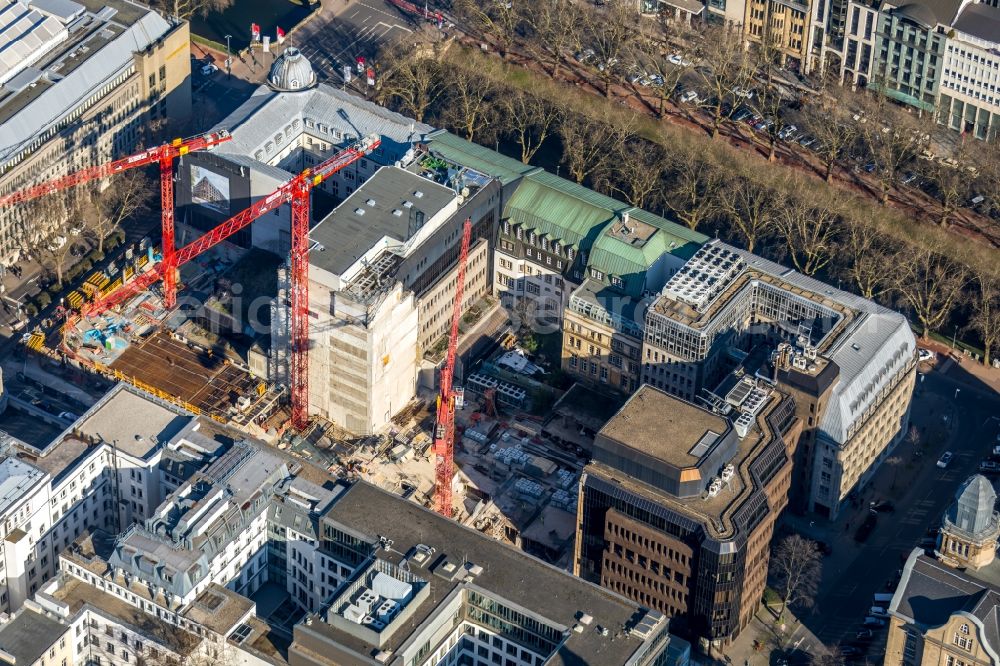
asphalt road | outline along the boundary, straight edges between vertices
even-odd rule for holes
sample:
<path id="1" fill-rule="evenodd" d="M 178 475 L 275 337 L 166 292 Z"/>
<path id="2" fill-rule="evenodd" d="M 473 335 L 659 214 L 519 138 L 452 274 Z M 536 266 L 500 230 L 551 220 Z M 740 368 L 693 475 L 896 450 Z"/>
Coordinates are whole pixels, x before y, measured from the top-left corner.
<path id="1" fill-rule="evenodd" d="M 830 577 L 821 590 L 814 610 L 802 619 L 825 644 L 847 643 L 854 639 L 864 617 L 871 606 L 873 593 L 886 591 L 884 587 L 902 566 L 901 555 L 910 553 L 923 537 L 928 527 L 937 527 L 945 510 L 953 501 L 958 486 L 977 470 L 979 462 L 992 450 L 1000 424 L 1000 396 L 961 370 L 960 378 L 935 372 L 919 377 L 913 409 L 914 419 L 937 420 L 949 434 L 936 442 L 928 441 L 926 453 L 918 461 L 918 467 L 907 491 L 897 499 L 895 514 L 881 514 L 877 527 L 852 561 L 841 571 L 824 571 L 824 578 Z M 853 538 L 853 528 L 832 539 L 835 548 L 855 548 L 847 541 Z M 934 464 L 945 449 L 956 454 L 947 469 L 941 469 Z"/>
<path id="2" fill-rule="evenodd" d="M 295 33 L 295 45 L 309 58 L 321 81 L 339 83 L 343 82 L 342 69 L 344 65 L 354 66 L 358 56 L 371 59 L 383 44 L 412 32 L 414 27 L 404 15 L 384 0 L 352 0 L 344 9 L 333 7 L 337 14 L 326 21 L 321 17 L 307 24 Z"/>

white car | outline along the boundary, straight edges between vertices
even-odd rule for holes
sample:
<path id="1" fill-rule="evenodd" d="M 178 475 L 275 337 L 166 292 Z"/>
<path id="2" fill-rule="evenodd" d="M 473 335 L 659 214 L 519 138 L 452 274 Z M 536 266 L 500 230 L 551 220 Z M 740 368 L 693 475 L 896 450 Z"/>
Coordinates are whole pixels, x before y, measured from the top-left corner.
<path id="1" fill-rule="evenodd" d="M 203 66 L 202 66 L 200 71 L 203 76 L 210 76 L 216 72 L 220 69 L 214 64 L 209 63 Z"/>
<path id="2" fill-rule="evenodd" d="M 933 362 L 936 358 L 936 353 L 931 350 L 922 348 L 918 350 L 918 357 L 919 361 L 924 362 Z"/>
<path id="3" fill-rule="evenodd" d="M 690 90 L 685 92 L 680 96 L 679 101 L 683 103 L 696 103 L 700 100 L 696 91 Z"/>
<path id="4" fill-rule="evenodd" d="M 670 63 L 678 66 L 687 67 L 691 65 L 690 61 L 685 60 L 681 55 L 675 53 L 670 55 L 667 59 Z"/>
<path id="5" fill-rule="evenodd" d="M 947 451 L 937 460 L 936 466 L 943 469 L 947 468 L 953 458 L 953 452 Z"/>
<path id="6" fill-rule="evenodd" d="M 749 100 L 753 98 L 755 92 L 751 89 L 740 87 L 734 87 L 731 92 L 732 92 L 734 96 L 742 98 Z"/>

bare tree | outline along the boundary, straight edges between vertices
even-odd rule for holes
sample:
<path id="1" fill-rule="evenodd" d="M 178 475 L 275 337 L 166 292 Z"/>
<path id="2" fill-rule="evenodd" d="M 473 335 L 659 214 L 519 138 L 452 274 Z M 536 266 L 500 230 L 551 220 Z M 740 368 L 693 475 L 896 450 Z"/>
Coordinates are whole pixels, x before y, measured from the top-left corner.
<path id="1" fill-rule="evenodd" d="M 638 18 L 634 3 L 629 0 L 609 0 L 602 11 L 590 11 L 585 14 L 585 32 L 594 51 L 599 75 L 603 83 L 603 94 L 610 97 L 610 84 L 616 77 L 623 60 L 629 57 L 636 38 L 639 33 Z"/>
<path id="2" fill-rule="evenodd" d="M 663 117 L 666 103 L 678 90 L 681 81 L 691 69 L 689 56 L 682 56 L 680 63 L 676 64 L 670 61 L 661 54 L 649 52 L 647 62 L 647 73 L 653 77 L 657 77 L 660 81 L 652 86 L 658 101 L 658 116 Z"/>
<path id="3" fill-rule="evenodd" d="M 578 49 L 581 45 L 581 39 L 584 22 L 584 17 L 578 5 L 571 0 L 534 0 L 526 4 L 526 26 L 531 31 L 527 47 L 543 66 L 548 62 L 550 75 L 556 77 L 564 60 L 564 54 Z"/>
<path id="4" fill-rule="evenodd" d="M 453 10 L 458 17 L 465 19 L 467 25 L 480 30 L 495 43 L 501 56 L 506 56 L 515 41 L 519 27 L 522 22 L 521 7 L 523 3 L 519 2 L 508 2 L 497 0 L 482 2 L 478 0 L 456 0 L 453 4 Z"/>
<path id="5" fill-rule="evenodd" d="M 422 122 L 428 110 L 443 93 L 444 87 L 439 63 L 435 60 L 419 53 L 420 47 L 411 49 L 400 43 L 388 51 L 384 57 L 383 73 L 376 85 L 376 99 L 383 104 L 393 103 L 402 112 L 413 117 L 417 122 Z"/>
<path id="6" fill-rule="evenodd" d="M 660 203 L 659 196 L 663 176 L 668 160 L 665 150 L 658 144 L 642 139 L 633 139 L 621 145 L 614 155 L 613 160 L 614 168 L 609 168 L 606 163 L 595 176 L 595 183 L 598 189 L 621 195 L 631 205 L 641 208 L 651 208 Z"/>
<path id="7" fill-rule="evenodd" d="M 103 253 L 105 241 L 110 234 L 121 227 L 123 223 L 131 217 L 149 210 L 154 189 L 147 174 L 139 170 L 130 170 L 111 177 L 104 191 L 93 191 L 90 198 L 92 209 L 86 219 L 86 230 L 96 243 L 99 251 Z"/>
<path id="8" fill-rule="evenodd" d="M 33 224 L 33 235 L 32 242 L 35 256 L 42 265 L 55 274 L 59 287 L 63 286 L 65 270 L 79 235 L 73 232 L 73 225 L 80 217 L 82 207 L 79 193 L 75 190 L 62 190 L 37 199 L 28 205 Z"/>
<path id="9" fill-rule="evenodd" d="M 670 155 L 668 184 L 663 193 L 667 204 L 679 220 L 694 231 L 718 211 L 718 201 L 715 193 L 722 181 L 722 171 L 714 160 L 705 155 L 682 148 Z"/>
<path id="10" fill-rule="evenodd" d="M 984 348 L 983 364 L 990 365 L 992 350 L 1000 341 L 1000 278 L 994 273 L 989 273 L 981 269 L 976 272 L 977 289 L 972 303 L 971 316 L 968 328 L 978 333 Z"/>
<path id="11" fill-rule="evenodd" d="M 796 534 L 783 538 L 775 547 L 770 560 L 770 577 L 782 600 L 781 615 L 788 606 L 812 607 L 819 586 L 822 570 L 821 555 L 815 542 Z"/>
<path id="12" fill-rule="evenodd" d="M 922 338 L 927 339 L 931 330 L 935 330 L 947 322 L 968 281 L 966 270 L 964 266 L 928 249 L 915 249 L 906 255 L 896 255 L 896 267 L 893 273 L 893 287 L 903 303 L 911 309 L 922 327 Z"/>
<path id="13" fill-rule="evenodd" d="M 528 164 L 544 142 L 557 130 L 562 113 L 556 106 L 533 94 L 513 89 L 508 89 L 500 93 L 504 120 L 504 129 L 510 132 L 521 150 L 521 162 Z"/>
<path id="14" fill-rule="evenodd" d="M 448 86 L 441 114 L 441 118 L 445 125 L 452 128 L 470 142 L 478 137 L 483 139 L 482 133 L 496 127 L 498 119 L 498 106 L 496 98 L 497 86 L 493 77 L 489 76 L 484 70 L 492 68 L 493 62 L 486 59 L 476 58 L 475 69 L 461 65 L 447 68 Z"/>
<path id="15" fill-rule="evenodd" d="M 605 109 L 596 117 L 573 112 L 567 113 L 562 119 L 558 129 L 563 149 L 562 161 L 577 183 L 583 183 L 585 179 L 596 171 L 634 134 L 635 116 Z"/>
<path id="16" fill-rule="evenodd" d="M 838 240 L 841 217 L 835 207 L 835 203 L 830 196 L 821 195 L 818 201 L 816 195 L 804 189 L 809 186 L 802 182 L 786 196 L 775 222 L 780 235 L 784 237 L 791 261 L 797 270 L 807 275 L 814 275 L 828 264 L 834 255 Z"/>
<path id="17" fill-rule="evenodd" d="M 157 5 L 162 11 L 172 16 L 185 20 L 189 20 L 197 15 L 203 17 L 214 12 L 220 12 L 233 5 L 234 0 L 158 0 Z"/>
<path id="18" fill-rule="evenodd" d="M 700 69 L 706 93 L 705 98 L 700 104 L 711 116 L 711 137 L 718 137 L 720 124 L 727 117 L 726 108 L 726 99 L 730 98 L 734 89 L 747 89 L 751 86 L 755 70 L 755 62 L 749 51 L 745 48 L 743 39 L 728 26 L 714 25 L 705 29 L 698 40 L 697 55 L 702 64 Z"/>
<path id="19" fill-rule="evenodd" d="M 755 172 L 752 165 L 742 162 L 737 173 L 724 182 L 718 193 L 719 202 L 725 217 L 748 251 L 753 252 L 759 241 L 774 228 L 775 220 L 783 199 L 776 190 Z"/>
<path id="20" fill-rule="evenodd" d="M 838 270 L 848 280 L 853 283 L 861 295 L 869 299 L 877 299 L 891 289 L 892 284 L 890 272 L 886 268 L 893 259 L 894 251 L 888 238 L 879 232 L 874 222 L 856 218 L 845 221 L 843 261 L 838 262 Z"/>
<path id="21" fill-rule="evenodd" d="M 861 113 L 859 119 L 862 139 L 875 164 L 875 174 L 881 187 L 881 202 L 886 205 L 890 189 L 896 185 L 900 173 L 904 166 L 925 148 L 929 139 L 921 121 L 913 115 L 901 110 L 891 103 L 885 95 L 875 93 L 862 96 Z"/>
<path id="22" fill-rule="evenodd" d="M 854 120 L 848 104 L 850 100 L 846 89 L 837 84 L 836 88 L 827 89 L 817 97 L 817 103 L 808 107 L 801 120 L 804 127 L 816 140 L 813 149 L 822 162 L 824 169 L 823 177 L 827 182 L 831 181 L 834 167 L 847 153 L 850 148 L 858 141 L 859 135 L 858 125 Z"/>
<path id="23" fill-rule="evenodd" d="M 975 169 L 970 169 L 967 163 L 971 154 L 962 140 L 949 159 L 920 160 L 920 172 L 933 183 L 936 197 L 940 205 L 939 223 L 945 227 L 949 225 L 953 214 L 968 200 L 975 178 Z"/>

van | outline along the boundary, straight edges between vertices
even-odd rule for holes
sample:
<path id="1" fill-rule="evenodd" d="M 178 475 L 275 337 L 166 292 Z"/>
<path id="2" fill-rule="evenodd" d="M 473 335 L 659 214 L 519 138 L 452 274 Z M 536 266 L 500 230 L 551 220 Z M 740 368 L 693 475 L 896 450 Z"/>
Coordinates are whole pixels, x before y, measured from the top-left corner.
<path id="1" fill-rule="evenodd" d="M 888 612 L 884 607 L 878 606 L 872 606 L 869 610 L 869 615 L 876 617 L 888 617 Z"/>
<path id="2" fill-rule="evenodd" d="M 879 618 L 871 616 L 864 617 L 863 626 L 869 628 L 873 627 L 883 627 L 886 623 L 884 619 Z"/>
<path id="3" fill-rule="evenodd" d="M 894 595 L 893 593 L 874 593 L 874 601 L 878 606 L 886 607 L 891 602 Z"/>

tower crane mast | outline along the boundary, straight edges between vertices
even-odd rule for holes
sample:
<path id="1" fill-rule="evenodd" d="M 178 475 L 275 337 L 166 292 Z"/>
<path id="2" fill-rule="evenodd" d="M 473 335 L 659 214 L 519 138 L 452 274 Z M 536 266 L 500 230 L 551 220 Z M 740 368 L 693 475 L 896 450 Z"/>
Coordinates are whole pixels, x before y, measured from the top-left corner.
<path id="1" fill-rule="evenodd" d="M 454 474 L 455 394 L 453 385 L 460 319 L 465 286 L 466 266 L 471 237 L 472 226 L 470 218 L 464 222 L 458 269 L 458 274 L 446 360 L 440 375 L 440 392 L 437 399 L 436 420 L 433 445 L 435 456 L 436 487 L 435 492 L 435 510 L 442 515 L 451 518 L 453 513 L 452 498 L 452 482 Z"/>

